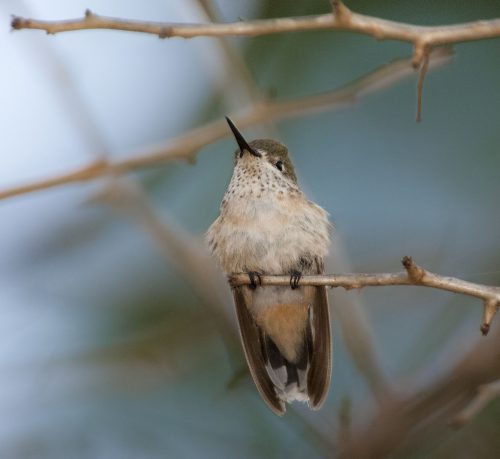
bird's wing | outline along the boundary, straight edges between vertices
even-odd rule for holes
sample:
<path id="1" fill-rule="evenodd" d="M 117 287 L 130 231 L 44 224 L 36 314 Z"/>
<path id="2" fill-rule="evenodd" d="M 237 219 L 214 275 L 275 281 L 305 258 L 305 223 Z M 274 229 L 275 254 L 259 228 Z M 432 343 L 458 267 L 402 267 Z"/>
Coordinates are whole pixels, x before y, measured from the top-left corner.
<path id="1" fill-rule="evenodd" d="M 248 287 L 241 286 L 233 288 L 233 292 L 234 298 L 242 341 L 247 362 L 253 379 L 261 396 L 275 414 L 282 416 L 285 411 L 284 402 L 278 397 L 273 384 L 266 369 L 266 363 L 264 359 L 262 338 L 261 333 L 250 312 L 247 306 L 243 289 Z"/>
<path id="2" fill-rule="evenodd" d="M 310 365 L 308 373 L 307 388 L 309 399 L 309 404 L 311 408 L 316 410 L 320 408 L 326 399 L 331 378 L 332 356 L 332 350 L 329 311 L 327 292 L 325 286 L 316 286 L 312 306 L 311 322 L 312 332 L 312 351 L 310 357 Z M 323 260 L 319 259 L 315 260 L 317 274 L 323 274 L 324 270 Z"/>

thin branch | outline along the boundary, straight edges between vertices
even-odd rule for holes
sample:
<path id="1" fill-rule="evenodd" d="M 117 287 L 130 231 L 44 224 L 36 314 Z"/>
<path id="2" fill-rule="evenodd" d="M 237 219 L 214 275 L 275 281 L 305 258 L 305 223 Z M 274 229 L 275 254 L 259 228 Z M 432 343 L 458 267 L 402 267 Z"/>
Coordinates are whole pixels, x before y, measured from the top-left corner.
<path id="1" fill-rule="evenodd" d="M 318 286 L 341 287 L 348 289 L 358 289 L 369 286 L 397 286 L 408 285 L 429 287 L 472 296 L 483 300 L 485 310 L 481 330 L 484 335 L 488 333 L 493 317 L 500 304 L 500 287 L 490 286 L 473 283 L 456 278 L 443 276 L 429 272 L 416 264 L 411 258 L 406 256 L 402 261 L 406 271 L 394 273 L 356 274 L 323 275 L 303 276 L 300 280 L 300 286 L 313 285 Z M 290 276 L 274 276 L 264 275 L 260 277 L 261 285 L 276 285 L 285 286 L 290 284 Z M 230 281 L 233 286 L 250 284 L 249 276 L 245 274 L 238 274 L 231 277 Z"/>
<path id="2" fill-rule="evenodd" d="M 343 290 L 338 290 L 332 302 L 332 315 L 338 325 L 345 348 L 358 372 L 362 376 L 378 405 L 386 403 L 387 399 L 394 397 L 394 381 L 387 377 L 386 370 L 381 363 L 379 351 L 372 328 L 372 323 L 368 317 L 368 310 L 365 306 L 363 296 L 359 295 L 352 295 Z M 352 268 L 342 236 L 338 234 L 333 238 L 330 252 L 336 256 L 329 256 L 325 264 L 336 272 L 351 272 Z"/>
<path id="3" fill-rule="evenodd" d="M 37 181 L 16 187 L 14 187 L 0 191 L 0 200 L 16 196 L 35 192 L 48 189 L 67 184 L 90 181 L 106 174 L 111 169 L 105 159 L 99 159 L 89 164 L 64 174 L 51 178 Z"/>
<path id="4" fill-rule="evenodd" d="M 341 401 L 338 412 L 338 419 L 339 423 L 338 434 L 338 442 L 341 449 L 352 442 L 352 405 L 350 397 L 344 397 Z"/>
<path id="5" fill-rule="evenodd" d="M 471 401 L 453 420 L 450 424 L 453 428 L 459 428 L 461 427 L 470 421 L 476 416 L 491 402 L 500 396 L 500 379 L 492 383 L 479 386 L 477 390 L 477 394 Z"/>
<path id="6" fill-rule="evenodd" d="M 392 21 L 351 12 L 342 2 L 334 1 L 332 13 L 311 16 L 293 17 L 224 23 L 188 24 L 137 21 L 100 16 L 87 9 L 83 18 L 59 21 L 47 21 L 14 16 L 11 23 L 12 29 L 33 29 L 44 30 L 49 34 L 88 29 L 109 29 L 154 34 L 161 38 L 181 37 L 190 38 L 201 36 L 255 36 L 288 32 L 297 32 L 326 29 L 355 32 L 371 36 L 379 40 L 397 40 L 415 44 L 420 43 L 430 48 L 440 45 L 492 38 L 500 36 L 500 19 L 484 20 L 454 25 L 424 26 Z M 419 66 L 422 60 L 416 55 L 414 65 Z"/>
<path id="7" fill-rule="evenodd" d="M 226 78 L 219 83 L 222 92 L 224 96 L 231 100 L 232 103 L 238 103 L 241 98 L 241 92 L 245 93 L 246 99 L 255 100 L 261 99 L 262 95 L 251 74 L 250 70 L 241 53 L 238 52 L 224 36 L 218 42 L 224 61 Z M 219 15 L 217 7 L 212 1 L 204 0 L 195 0 L 199 7 L 203 12 L 206 18 L 212 22 L 219 21 Z M 236 82 L 236 91 L 229 91 L 228 96 L 228 86 L 231 87 Z"/>
<path id="8" fill-rule="evenodd" d="M 424 53 L 423 61 L 420 69 L 418 82 L 417 85 L 417 110 L 416 121 L 419 122 L 421 121 L 422 105 L 423 85 L 429 66 L 429 57 L 428 53 Z"/>
<path id="9" fill-rule="evenodd" d="M 62 185 L 94 180 L 107 174 L 118 175 L 135 170 L 159 165 L 175 160 L 185 160 L 191 163 L 200 149 L 230 134 L 225 123 L 222 119 L 191 130 L 162 144 L 151 147 L 137 154 L 121 160 L 110 162 L 103 159 L 56 177 L 38 180 L 28 184 L 0 190 L 0 200 Z M 275 120 L 282 120 L 326 110 L 340 108 L 353 103 L 363 97 L 392 85 L 414 74 L 410 58 L 396 60 L 338 89 L 324 93 L 285 101 L 261 101 L 255 104 L 245 112 L 230 116 L 241 129 Z M 450 62 L 453 52 L 448 48 L 438 48 L 430 56 L 430 68 L 436 68 Z"/>

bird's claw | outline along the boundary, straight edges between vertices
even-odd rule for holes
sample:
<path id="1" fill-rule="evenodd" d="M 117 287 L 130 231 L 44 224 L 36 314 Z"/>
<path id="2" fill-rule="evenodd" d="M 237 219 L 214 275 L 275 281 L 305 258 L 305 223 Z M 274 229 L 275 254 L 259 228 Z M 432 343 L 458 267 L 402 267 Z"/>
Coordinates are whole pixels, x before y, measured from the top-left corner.
<path id="1" fill-rule="evenodd" d="M 302 276 L 302 274 L 300 271 L 294 270 L 291 272 L 290 279 L 290 285 L 292 289 L 297 289 L 299 286 L 299 282 Z"/>
<path id="2" fill-rule="evenodd" d="M 262 285 L 261 275 L 259 272 L 255 271 L 249 271 L 248 274 L 250 282 L 249 286 L 251 290 L 255 290 L 258 283 L 258 285 Z"/>

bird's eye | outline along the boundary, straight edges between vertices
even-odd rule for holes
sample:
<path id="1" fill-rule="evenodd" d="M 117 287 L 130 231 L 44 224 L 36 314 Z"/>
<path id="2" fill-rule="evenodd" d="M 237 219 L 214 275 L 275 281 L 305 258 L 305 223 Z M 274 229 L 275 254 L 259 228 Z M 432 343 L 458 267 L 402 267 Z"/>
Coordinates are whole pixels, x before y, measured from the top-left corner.
<path id="1" fill-rule="evenodd" d="M 278 160 L 275 164 L 276 168 L 281 171 L 283 171 L 283 162 L 280 160 Z"/>

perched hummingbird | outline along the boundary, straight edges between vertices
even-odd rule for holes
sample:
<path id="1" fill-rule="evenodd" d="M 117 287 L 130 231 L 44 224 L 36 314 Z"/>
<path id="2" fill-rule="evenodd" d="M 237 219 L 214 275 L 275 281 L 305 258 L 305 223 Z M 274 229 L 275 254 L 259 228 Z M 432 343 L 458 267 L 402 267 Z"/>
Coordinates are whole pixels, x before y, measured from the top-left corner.
<path id="1" fill-rule="evenodd" d="M 301 274 L 322 274 L 325 270 L 323 260 L 328 251 L 330 228 L 327 213 L 320 207 L 306 198 L 300 188 L 286 147 L 277 141 L 264 139 L 247 142 L 230 119 L 225 117 L 240 148 L 235 152 L 235 165 L 231 180 L 220 207 L 220 215 L 207 231 L 207 240 L 211 250 L 227 275 L 248 273 L 250 285 L 232 287 L 245 355 L 251 374 L 260 394 L 272 411 L 279 415 L 285 413 L 285 402 L 307 401 L 311 409 L 319 409 L 326 398 L 331 376 L 331 340 L 327 294 L 325 286 L 298 286 Z M 258 286 L 260 275 L 290 275 L 290 286 Z"/>

